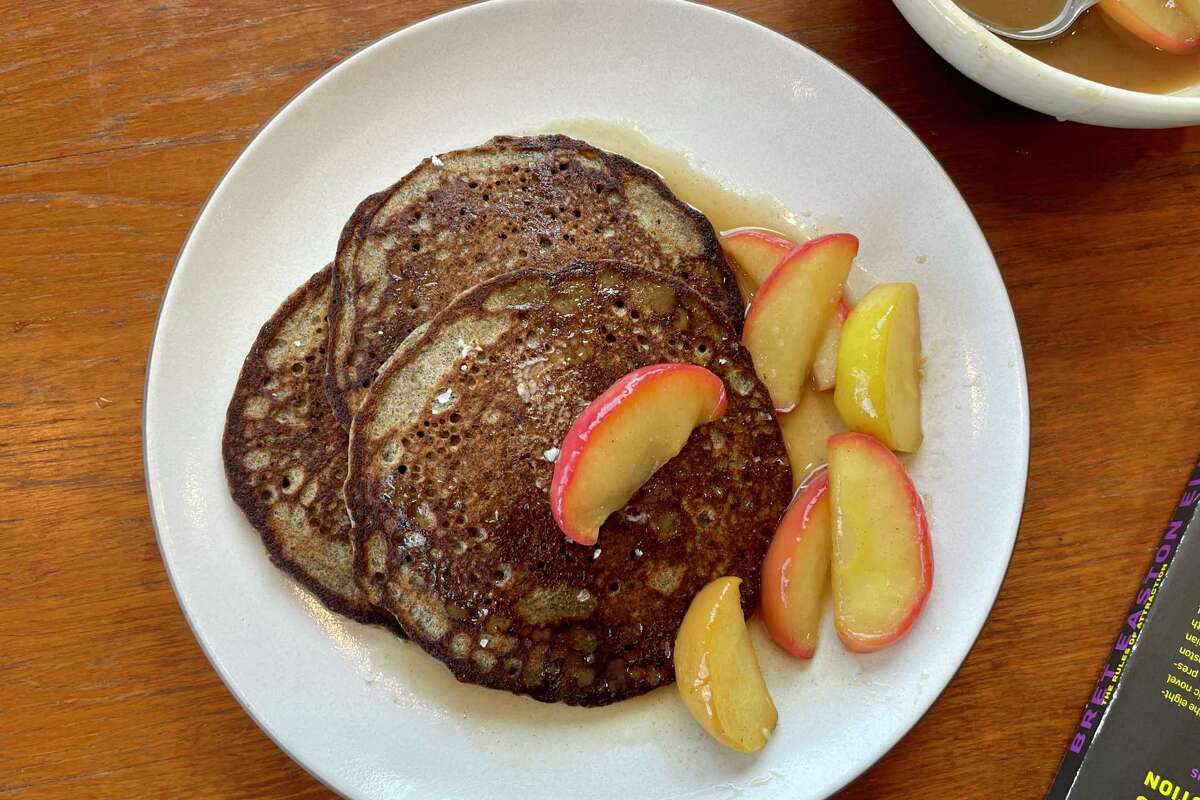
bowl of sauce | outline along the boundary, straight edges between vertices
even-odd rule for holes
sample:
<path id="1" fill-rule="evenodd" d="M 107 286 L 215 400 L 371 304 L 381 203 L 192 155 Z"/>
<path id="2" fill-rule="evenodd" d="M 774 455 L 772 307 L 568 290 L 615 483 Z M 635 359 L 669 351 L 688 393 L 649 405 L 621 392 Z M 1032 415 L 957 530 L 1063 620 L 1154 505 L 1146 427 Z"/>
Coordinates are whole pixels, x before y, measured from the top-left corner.
<path id="1" fill-rule="evenodd" d="M 1032 27 L 1052 19 L 1062 7 L 1064 0 L 894 0 L 896 6 L 927 43 L 969 78 L 1019 104 L 1065 120 L 1115 127 L 1146 128 L 1175 127 L 1200 124 L 1200 47 L 1174 47 L 1187 52 L 1169 52 L 1170 42 L 1159 48 L 1130 31 L 1098 6 L 1086 11 L 1067 34 L 1047 43 L 1019 43 L 996 37 L 963 12 L 963 8 L 1008 27 Z M 1175 8 L 1176 0 L 1161 0 L 1170 13 L 1185 13 Z"/>

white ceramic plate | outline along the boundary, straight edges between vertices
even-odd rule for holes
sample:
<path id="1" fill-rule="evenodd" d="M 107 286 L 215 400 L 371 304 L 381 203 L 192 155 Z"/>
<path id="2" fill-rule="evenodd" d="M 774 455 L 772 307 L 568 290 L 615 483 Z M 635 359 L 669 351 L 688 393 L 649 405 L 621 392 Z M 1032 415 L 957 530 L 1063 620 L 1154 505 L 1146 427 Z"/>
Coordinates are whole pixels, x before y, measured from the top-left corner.
<path id="1" fill-rule="evenodd" d="M 764 799 L 823 798 L 857 776 L 907 732 L 950 680 L 985 622 L 1009 561 L 1023 500 L 1028 444 L 1028 411 L 1022 354 L 1006 292 L 984 238 L 952 183 L 914 135 L 876 99 L 834 66 L 782 36 L 730 14 L 673 0 L 513 0 L 472 6 L 412 26 L 362 51 L 315 82 L 266 125 L 217 187 L 190 234 L 165 295 L 148 371 L 144 435 L 148 488 L 164 561 L 194 633 L 235 697 L 277 743 L 321 780 L 351 798 L 717 798 L 749 791 Z M 862 276 L 916 281 L 921 288 L 927 368 L 927 443 L 912 463 L 913 478 L 929 501 L 936 562 L 935 586 L 924 615 L 904 642 L 875 656 L 849 655 L 838 645 L 828 618 L 818 657 L 807 665 L 781 655 L 755 623 L 759 653 L 782 719 L 772 742 L 756 756 L 739 755 L 715 745 L 690 719 L 672 687 L 601 710 L 568 709 L 460 684 L 418 648 L 331 614 L 269 565 L 257 536 L 228 496 L 218 450 L 225 408 L 254 333 L 290 291 L 332 257 L 340 227 L 359 199 L 408 171 L 423 156 L 558 119 L 585 116 L 632 120 L 661 145 L 689 150 L 730 184 L 776 195 L 792 208 L 812 212 L 817 229 L 849 228 L 862 237 Z"/>

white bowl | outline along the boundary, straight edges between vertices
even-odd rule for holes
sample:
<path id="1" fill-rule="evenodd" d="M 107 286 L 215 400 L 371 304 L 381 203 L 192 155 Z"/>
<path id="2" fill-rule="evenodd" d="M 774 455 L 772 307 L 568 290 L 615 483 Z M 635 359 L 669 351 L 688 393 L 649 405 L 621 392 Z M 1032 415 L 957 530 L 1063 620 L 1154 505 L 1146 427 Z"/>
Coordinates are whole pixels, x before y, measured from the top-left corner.
<path id="1" fill-rule="evenodd" d="M 1172 94 L 1155 94 L 1119 89 L 1086 79 L 1048 65 L 1022 52 L 988 31 L 962 11 L 952 0 L 894 0 L 896 7 L 922 38 L 945 59 L 970 79 L 1012 101 L 1060 119 L 1110 127 L 1133 128 L 1168 128 L 1200 124 L 1200 84 Z"/>

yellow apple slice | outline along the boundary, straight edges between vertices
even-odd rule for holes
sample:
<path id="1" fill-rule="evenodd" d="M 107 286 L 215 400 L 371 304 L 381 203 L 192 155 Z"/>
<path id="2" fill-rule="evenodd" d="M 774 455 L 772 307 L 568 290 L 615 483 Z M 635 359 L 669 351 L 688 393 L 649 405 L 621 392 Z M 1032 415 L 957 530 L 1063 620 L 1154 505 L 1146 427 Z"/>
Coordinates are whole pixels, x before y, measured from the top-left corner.
<path id="1" fill-rule="evenodd" d="M 924 606 L 932 586 L 933 562 L 931 543 L 923 505 L 902 463 L 882 442 L 864 433 L 846 433 L 830 438 L 828 448 L 833 540 L 832 577 L 837 633 L 845 646 L 855 652 L 872 652 L 896 642 L 910 630 Z"/>
<path id="2" fill-rule="evenodd" d="M 777 724 L 777 712 L 762 675 L 741 607 L 739 577 L 723 577 L 710 582 L 693 599 L 678 632 L 675 644 L 674 659 L 678 691 L 690 713 L 709 734 L 720 743 L 741 752 L 753 752 L 763 747 Z"/>
<path id="3" fill-rule="evenodd" d="M 1154 47 L 1174 54 L 1185 54 L 1194 51 L 1200 43 L 1200 18 L 1189 12 L 1196 10 L 1189 0 L 1166 2 L 1162 0 L 1101 0 L 1101 9 L 1114 21 Z"/>
<path id="4" fill-rule="evenodd" d="M 819 344 L 833 315 L 858 247 L 858 239 L 850 234 L 834 234 L 813 240 L 797 247 L 785 257 L 760 287 L 749 309 L 743 330 L 743 341 L 751 355 L 756 371 L 769 393 L 776 410 L 782 412 L 792 410 L 800 398 Z"/>
<path id="5" fill-rule="evenodd" d="M 843 295 L 839 301 L 819 346 L 812 368 L 812 386 L 819 391 L 825 391 L 833 388 L 836 382 L 837 357 L 842 326 L 850 311 L 850 306 Z"/>
<path id="6" fill-rule="evenodd" d="M 826 463 L 826 448 L 828 437 L 847 430 L 834 404 L 832 393 L 807 389 L 793 411 L 776 415 L 789 460 L 793 479 L 793 489 L 798 488 L 819 467 Z"/>
<path id="7" fill-rule="evenodd" d="M 720 237 L 721 245 L 734 270 L 744 302 L 749 304 L 760 286 L 789 251 L 794 248 L 794 243 L 773 231 L 763 228 L 743 227 L 723 232 Z"/>
<path id="8" fill-rule="evenodd" d="M 834 399 L 838 410 L 850 430 L 872 434 L 897 451 L 915 452 L 922 442 L 921 403 L 921 351 L 918 291 L 912 283 L 879 284 L 870 290 L 848 315 L 841 332 Z"/>
<path id="9" fill-rule="evenodd" d="M 813 478 L 793 500 L 776 530 L 762 568 L 762 596 L 761 607 L 764 621 L 775 642 L 792 655 L 805 659 L 813 658 L 818 639 L 824 590 L 830 566 L 831 538 L 827 475 L 823 472 Z"/>
<path id="10" fill-rule="evenodd" d="M 680 452 L 694 428 L 721 417 L 728 404 L 723 382 L 709 370 L 690 364 L 669 363 L 647 366 L 627 374 L 593 401 L 576 419 L 561 444 L 550 488 L 550 501 L 553 518 L 566 536 L 579 544 L 592 545 L 597 541 L 599 528 L 610 514 L 624 506 L 640 487 L 664 464 Z"/>

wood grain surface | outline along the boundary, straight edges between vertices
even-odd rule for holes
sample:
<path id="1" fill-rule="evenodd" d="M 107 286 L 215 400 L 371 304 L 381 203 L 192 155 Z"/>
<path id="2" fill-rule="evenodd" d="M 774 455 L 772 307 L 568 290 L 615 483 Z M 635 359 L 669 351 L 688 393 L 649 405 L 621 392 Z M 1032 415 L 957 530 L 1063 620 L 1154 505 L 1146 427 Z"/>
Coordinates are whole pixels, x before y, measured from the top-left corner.
<path id="1" fill-rule="evenodd" d="M 157 308 L 176 253 L 208 192 L 260 125 L 319 73 L 388 32 L 455 4 L 446 0 L 276 3 L 267 0 L 126 2 L 2 0 L 0 15 L 0 798 L 323 798 L 331 795 L 264 736 L 228 694 L 189 633 L 160 562 L 144 492 L 140 434 L 144 369 Z M 1200 441 L 1200 130 L 1118 131 L 1064 124 L 1014 106 L 960 77 L 921 42 L 889 4 L 856 0 L 736 0 L 725 5 L 833 59 L 892 107 L 941 160 L 975 212 L 996 254 L 1016 310 L 1028 366 L 1033 419 L 1032 461 L 1022 530 L 1008 578 L 985 632 L 948 690 L 905 741 L 841 796 L 846 798 L 1039 797 L 1046 787 Z"/>

